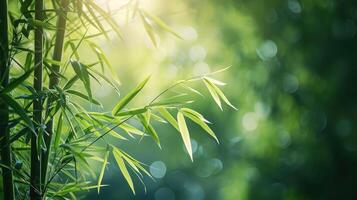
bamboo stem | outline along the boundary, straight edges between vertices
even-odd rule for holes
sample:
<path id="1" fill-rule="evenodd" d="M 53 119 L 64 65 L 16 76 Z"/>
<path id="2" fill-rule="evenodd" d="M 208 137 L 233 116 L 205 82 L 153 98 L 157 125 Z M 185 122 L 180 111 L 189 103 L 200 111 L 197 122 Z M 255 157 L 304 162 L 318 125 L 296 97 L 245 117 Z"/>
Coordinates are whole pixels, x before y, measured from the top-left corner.
<path id="1" fill-rule="evenodd" d="M 42 97 L 35 99 L 33 103 L 33 118 L 37 128 L 36 131 L 37 135 L 33 134 L 31 138 L 31 185 L 34 186 L 30 188 L 30 196 L 31 200 L 41 200 L 41 171 L 40 156 L 40 152 L 38 152 L 40 146 L 41 137 L 43 137 L 42 124 Z M 35 62 L 34 79 L 34 88 L 38 94 L 42 92 L 43 70 L 43 29 L 40 25 L 35 28 L 35 54 L 34 58 Z M 44 16 L 43 15 L 43 0 L 35 0 L 35 20 L 43 21 Z"/>
<path id="2" fill-rule="evenodd" d="M 9 78 L 9 65 L 8 58 L 9 54 L 8 50 L 8 26 L 7 17 L 8 13 L 7 6 L 7 0 L 0 0 L 0 81 L 2 86 L 4 87 L 8 84 Z M 8 125 L 9 119 L 9 108 L 4 104 L 0 101 L 0 138 L 2 138 L 1 143 L 2 150 L 1 151 L 1 164 L 11 167 L 11 145 L 9 144 L 10 132 Z M 4 192 L 3 191 L 4 197 L 3 195 L 4 200 L 14 200 L 14 188 L 13 175 L 12 170 L 4 167 L 2 169 L 3 188 Z"/>
<path id="3" fill-rule="evenodd" d="M 67 9 L 69 2 L 68 0 L 61 0 L 60 10 L 59 10 L 57 22 L 56 38 L 53 55 L 53 60 L 61 62 L 62 57 L 63 48 L 66 26 Z M 46 185 L 48 164 L 51 150 L 51 143 L 53 132 L 53 125 L 54 121 L 53 116 L 49 116 L 49 120 L 46 125 L 46 130 L 47 134 L 44 135 L 45 143 L 47 148 L 47 152 L 43 152 L 41 167 L 42 177 L 42 183 Z M 55 64 L 50 67 L 52 68 L 50 76 L 49 89 L 54 89 L 58 85 L 60 78 L 58 74 L 60 71 L 60 66 Z M 51 112 L 50 110 L 54 101 L 55 100 L 53 96 L 50 96 L 47 102 L 47 117 Z"/>

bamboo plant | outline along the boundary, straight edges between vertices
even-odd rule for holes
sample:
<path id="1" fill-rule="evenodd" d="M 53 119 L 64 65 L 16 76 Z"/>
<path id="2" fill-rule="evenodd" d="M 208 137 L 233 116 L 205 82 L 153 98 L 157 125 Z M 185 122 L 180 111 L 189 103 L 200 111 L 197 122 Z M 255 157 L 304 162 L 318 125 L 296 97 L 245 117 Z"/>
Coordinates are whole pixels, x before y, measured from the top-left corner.
<path id="1" fill-rule="evenodd" d="M 1 148 L 1 152 L 2 174 L 4 197 L 4 199 L 14 199 L 14 186 L 12 169 L 7 166 L 11 166 L 11 150 L 8 144 L 10 139 L 9 120 L 9 108 L 2 98 L 0 101 L 0 128 Z M 7 0 L 1 0 L 0 3 L 0 79 L 1 87 L 5 88 L 8 86 L 9 76 L 9 62 L 8 39 L 8 28 L 7 17 L 8 9 Z"/>
<path id="2" fill-rule="evenodd" d="M 218 86 L 226 84 L 213 78 L 214 75 L 225 70 L 220 70 L 212 73 L 177 81 L 141 106 L 133 108 L 129 106 L 149 82 L 149 76 L 141 82 L 127 94 L 123 94 L 110 112 L 95 112 L 85 109 L 83 104 L 76 101 L 81 99 L 92 106 L 103 106 L 92 94 L 92 81 L 109 84 L 115 91 L 119 91 L 120 82 L 109 60 L 95 41 L 97 37 L 109 38 L 108 32 L 113 31 L 120 38 L 124 40 L 121 28 L 113 18 L 114 13 L 124 9 L 133 17 L 140 19 L 153 44 L 157 46 L 156 37 L 159 28 L 180 38 L 165 22 L 156 16 L 141 9 L 138 1 L 132 0 L 116 11 L 109 12 L 92 0 L 65 0 L 55 1 L 33 0 L 20 0 L 12 2 L 14 10 L 8 11 L 7 0 L 1 0 L 0 30 L 1 42 L 0 72 L 1 78 L 0 98 L 1 112 L 1 160 L 4 200 L 23 199 L 76 199 L 76 194 L 84 190 L 95 189 L 100 192 L 109 158 L 113 156 L 123 176 L 134 194 L 133 174 L 141 180 L 143 175 L 151 176 L 144 165 L 119 146 L 117 141 L 124 142 L 134 139 L 152 138 L 155 144 L 161 148 L 160 138 L 152 122 L 166 122 L 180 133 L 185 147 L 191 160 L 193 160 L 189 130 L 185 121 L 190 120 L 198 125 L 211 137 L 218 142 L 218 138 L 209 126 L 209 121 L 202 115 L 189 107 L 194 98 L 193 93 L 202 94 L 198 89 L 193 88 L 194 82 L 199 82 L 205 86 L 220 109 L 224 103 L 235 109 Z M 88 46 L 97 58 L 97 62 L 92 63 L 81 59 L 80 46 Z M 99 162 L 102 166 L 100 172 L 96 173 L 88 163 Z M 192 95 L 180 95 L 169 93 L 175 89 Z M 91 181 L 90 177 L 95 177 L 95 182 Z M 111 79 L 106 75 L 111 74 Z"/>

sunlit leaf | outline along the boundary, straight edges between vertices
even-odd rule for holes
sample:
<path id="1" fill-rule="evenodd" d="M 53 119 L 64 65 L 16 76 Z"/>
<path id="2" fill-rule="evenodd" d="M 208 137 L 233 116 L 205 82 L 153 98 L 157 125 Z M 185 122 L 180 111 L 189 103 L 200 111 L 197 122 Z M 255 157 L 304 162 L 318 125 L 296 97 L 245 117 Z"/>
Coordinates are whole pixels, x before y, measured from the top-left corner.
<path id="1" fill-rule="evenodd" d="M 172 125 L 176 130 L 180 131 L 178 125 L 177 121 L 175 119 L 169 112 L 168 110 L 167 112 L 167 109 L 163 107 L 159 107 L 158 110 L 158 111 L 164 119 Z"/>
<path id="2" fill-rule="evenodd" d="M 219 96 L 216 91 L 213 84 L 206 79 L 203 79 L 204 82 L 212 97 L 221 110 L 223 110 Z"/>
<path id="3" fill-rule="evenodd" d="M 159 147 L 160 148 L 161 148 L 160 141 L 158 136 L 155 130 L 152 125 L 151 125 L 149 120 L 148 117 L 143 114 L 139 114 L 141 115 L 138 115 L 138 117 L 144 127 L 146 131 L 154 140 Z"/>
<path id="4" fill-rule="evenodd" d="M 237 108 L 231 104 L 231 103 L 221 90 L 215 85 L 213 84 L 212 86 L 216 92 L 225 103 L 234 109 L 237 110 Z"/>
<path id="5" fill-rule="evenodd" d="M 102 106 L 100 102 L 92 98 L 91 98 L 84 94 L 80 92 L 73 90 L 67 90 L 66 92 L 77 96 L 90 102 L 91 103 L 101 106 Z"/>
<path id="6" fill-rule="evenodd" d="M 87 70 L 87 67 L 81 63 L 77 61 L 73 60 L 71 60 L 71 64 L 72 64 L 74 70 L 78 76 L 81 81 L 82 81 L 85 88 L 88 94 L 90 101 L 92 101 L 92 96 L 90 80 L 89 74 Z"/>
<path id="7" fill-rule="evenodd" d="M 218 85 L 223 86 L 227 84 L 225 83 L 220 81 L 209 77 L 205 77 L 203 78 L 216 85 Z"/>
<path id="8" fill-rule="evenodd" d="M 135 194 L 135 191 L 133 182 L 129 173 L 127 169 L 123 159 L 122 156 L 121 152 L 116 148 L 113 148 L 113 154 L 116 161 L 118 165 L 120 170 L 128 184 L 134 194 Z"/>
<path id="9" fill-rule="evenodd" d="M 142 89 L 148 81 L 150 77 L 151 76 L 149 76 L 135 88 L 119 101 L 116 105 L 112 111 L 112 113 L 115 117 L 132 99 L 142 90 Z"/>
<path id="10" fill-rule="evenodd" d="M 142 11 L 145 15 L 146 16 L 147 16 L 155 22 L 158 26 L 162 28 L 166 31 L 172 34 L 178 38 L 182 39 L 182 38 L 179 34 L 172 30 L 172 28 L 170 27 L 163 21 L 158 17 L 151 14 L 147 12 L 143 11 Z"/>
<path id="11" fill-rule="evenodd" d="M 131 109 L 117 113 L 116 116 L 128 116 L 141 114 L 147 112 L 148 109 L 145 107 L 143 108 Z"/>
<path id="12" fill-rule="evenodd" d="M 193 161 L 192 148 L 190 138 L 189 132 L 185 121 L 184 115 L 180 112 L 178 112 L 177 115 L 178 126 L 184 143 L 187 151 L 192 161 Z"/>
<path id="13" fill-rule="evenodd" d="M 142 12 L 140 12 L 140 16 L 143 23 L 145 29 L 147 33 L 155 47 L 157 47 L 157 44 L 154 31 L 153 30 L 153 29 L 147 20 Z"/>
<path id="14" fill-rule="evenodd" d="M 215 134 L 207 124 L 207 120 L 204 119 L 202 115 L 193 110 L 187 108 L 183 108 L 179 110 L 186 116 L 186 117 L 190 119 L 197 124 L 202 128 L 211 136 L 219 143 L 219 141 Z"/>
<path id="15" fill-rule="evenodd" d="M 100 192 L 100 188 L 102 187 L 100 187 L 102 182 L 103 176 L 104 178 L 104 174 L 108 161 L 109 154 L 110 152 L 108 148 L 107 151 L 105 153 L 103 163 L 100 174 L 99 173 L 97 188 L 98 186 L 97 190 L 98 188 L 98 195 Z"/>
<path id="16" fill-rule="evenodd" d="M 61 138 L 63 125 L 63 117 L 62 113 L 61 113 L 58 118 L 57 126 L 56 128 L 55 135 L 54 146 L 56 150 L 58 146 L 59 146 Z"/>

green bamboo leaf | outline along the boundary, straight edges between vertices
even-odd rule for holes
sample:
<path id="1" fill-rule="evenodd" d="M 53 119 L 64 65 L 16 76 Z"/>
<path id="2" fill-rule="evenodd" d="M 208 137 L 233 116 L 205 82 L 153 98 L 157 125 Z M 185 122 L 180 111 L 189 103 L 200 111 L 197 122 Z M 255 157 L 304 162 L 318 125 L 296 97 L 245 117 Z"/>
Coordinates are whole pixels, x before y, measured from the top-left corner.
<path id="1" fill-rule="evenodd" d="M 22 75 L 18 77 L 13 80 L 4 88 L 0 91 L 0 95 L 1 94 L 9 93 L 10 92 L 23 82 L 30 76 L 34 69 L 33 67 L 32 69 L 31 69 L 27 71 Z"/>
<path id="2" fill-rule="evenodd" d="M 190 90 L 190 91 L 199 95 L 203 97 L 203 94 L 197 90 L 191 87 L 186 85 L 182 85 L 183 88 Z"/>
<path id="3" fill-rule="evenodd" d="M 181 108 L 180 110 L 184 112 L 188 113 L 194 116 L 195 116 L 201 120 L 206 123 L 212 123 L 210 122 L 206 119 L 203 117 L 203 115 L 192 109 L 188 108 Z"/>
<path id="4" fill-rule="evenodd" d="M 146 112 L 149 110 L 145 107 L 143 108 L 131 109 L 121 112 L 117 113 L 116 116 L 128 116 L 141 114 Z"/>
<path id="5" fill-rule="evenodd" d="M 49 64 L 61 66 L 64 64 L 59 61 L 54 60 L 46 58 L 45 57 L 44 62 L 50 63 Z"/>
<path id="6" fill-rule="evenodd" d="M 63 123 L 63 116 L 61 112 L 60 115 L 59 115 L 56 129 L 55 136 L 54 144 L 54 148 L 57 149 L 60 143 L 62 131 Z"/>
<path id="7" fill-rule="evenodd" d="M 98 75 L 102 78 L 103 78 L 103 80 L 113 87 L 118 94 L 120 94 L 120 92 L 118 86 L 114 83 L 108 78 L 103 74 L 93 69 L 89 68 L 91 71 Z M 121 82 L 117 83 L 119 82 L 116 83 L 118 84 Z"/>
<path id="8" fill-rule="evenodd" d="M 146 16 L 150 18 L 152 20 L 160 27 L 170 33 L 177 37 L 177 38 L 182 39 L 182 38 L 179 34 L 172 30 L 172 28 L 170 27 L 163 21 L 158 17 L 144 11 L 142 11 L 145 15 Z"/>
<path id="9" fill-rule="evenodd" d="M 158 111 L 164 119 L 172 125 L 176 130 L 180 131 L 178 125 L 177 121 L 175 119 L 169 112 L 165 107 L 160 107 L 159 106 Z"/>
<path id="10" fill-rule="evenodd" d="M 31 25 L 35 27 L 43 27 L 44 29 L 55 30 L 56 30 L 56 27 L 53 25 L 47 22 L 38 20 L 32 18 L 29 18 L 28 20 L 27 18 L 27 22 Z"/>
<path id="11" fill-rule="evenodd" d="M 160 116 L 152 113 L 151 116 L 152 119 L 158 122 L 165 123 L 167 123 L 167 121 L 165 120 Z"/>
<path id="12" fill-rule="evenodd" d="M 13 98 L 6 94 L 0 94 L 0 99 L 6 104 L 14 110 L 14 112 L 18 114 L 21 118 L 28 126 L 33 132 L 35 132 L 34 127 L 34 125 L 32 121 L 29 116 L 27 116 L 26 112 L 20 104 L 16 102 Z"/>
<path id="13" fill-rule="evenodd" d="M 68 81 L 63 88 L 64 92 L 65 91 L 71 88 L 75 82 L 79 79 L 78 75 L 76 75 L 69 80 Z"/>
<path id="14" fill-rule="evenodd" d="M 209 77 L 204 77 L 204 79 L 209 80 L 209 82 L 213 83 L 214 85 L 218 85 L 223 86 L 227 84 L 225 83 L 220 81 Z"/>
<path id="15" fill-rule="evenodd" d="M 119 37 L 119 38 L 123 39 L 119 25 L 116 22 L 110 14 L 104 10 L 99 6 L 95 3 L 94 4 L 93 0 L 88 0 L 87 3 L 101 15 L 107 22 L 116 33 Z"/>
<path id="16" fill-rule="evenodd" d="M 216 91 L 214 87 L 213 86 L 215 85 L 210 82 L 209 81 L 209 80 L 204 78 L 203 80 L 206 86 L 214 100 L 221 110 L 223 110 L 219 96 Z"/>
<path id="17" fill-rule="evenodd" d="M 226 96 L 224 94 L 216 85 L 212 84 L 212 86 L 216 92 L 225 103 L 231 107 L 236 110 L 239 110 L 234 106 L 233 106 Z"/>
<path id="18" fill-rule="evenodd" d="M 159 147 L 161 149 L 160 141 L 158 136 L 155 130 L 152 125 L 151 125 L 149 120 L 148 117 L 143 114 L 139 114 L 138 117 L 140 121 L 144 127 L 147 133 L 152 136 L 152 137 L 156 143 Z"/>
<path id="19" fill-rule="evenodd" d="M 121 83 L 116 71 L 115 70 L 113 66 L 111 64 L 106 56 L 103 52 L 101 48 L 96 44 L 92 42 L 88 41 L 91 47 L 96 53 L 98 57 L 102 64 L 104 62 L 109 69 L 112 77 L 119 86 Z"/>
<path id="20" fill-rule="evenodd" d="M 141 136 L 145 135 L 145 133 L 138 129 L 133 126 L 126 123 L 122 123 L 119 127 L 123 129 L 125 131 L 129 133 L 135 134 Z"/>
<path id="21" fill-rule="evenodd" d="M 120 140 L 126 140 L 128 139 L 124 137 L 115 131 L 110 129 L 110 128 L 105 126 L 101 128 L 103 129 L 102 130 L 109 133 L 110 135 Z"/>
<path id="22" fill-rule="evenodd" d="M 143 88 L 148 81 L 150 77 L 151 76 L 149 76 L 135 88 L 119 101 L 116 105 L 112 111 L 113 116 L 116 116 L 119 112 L 121 110 L 139 93 Z"/>
<path id="23" fill-rule="evenodd" d="M 16 141 L 21 137 L 25 135 L 26 135 L 26 132 L 27 134 L 29 130 L 28 127 L 25 127 L 19 131 L 11 136 L 10 141 L 9 139 L 8 144 L 9 146 L 12 142 Z M 1 138 L 0 140 L 1 142 Z"/>
<path id="24" fill-rule="evenodd" d="M 104 33 L 105 36 L 108 40 L 109 38 L 107 34 L 106 35 L 106 30 L 104 28 L 102 24 L 103 23 L 99 21 L 99 19 L 94 12 L 91 6 L 87 4 L 83 4 L 87 7 L 87 11 L 88 10 L 90 15 L 91 15 L 93 20 L 95 21 L 96 27 L 98 27 L 101 32 Z"/>
<path id="25" fill-rule="evenodd" d="M 88 94 L 90 101 L 92 101 L 92 96 L 90 80 L 89 74 L 87 70 L 87 66 L 77 61 L 73 60 L 70 61 L 75 72 L 78 76 L 81 81 L 82 81 L 85 88 Z"/>
<path id="26" fill-rule="evenodd" d="M 145 173 L 145 174 L 151 178 L 152 178 L 152 175 L 144 168 L 140 162 L 125 152 L 122 152 L 123 158 L 126 160 L 131 160 L 134 165 L 140 170 Z"/>
<path id="27" fill-rule="evenodd" d="M 120 150 L 114 147 L 113 150 L 113 154 L 116 161 L 118 165 L 120 170 L 128 184 L 131 189 L 133 193 L 134 194 L 135 194 L 135 190 L 134 187 L 133 182 L 129 173 L 127 169 L 121 154 Z"/>
<path id="28" fill-rule="evenodd" d="M 195 101 L 191 100 L 163 100 L 161 101 L 160 101 L 153 103 L 150 104 L 150 107 L 176 107 L 192 103 Z"/>
<path id="29" fill-rule="evenodd" d="M 157 41 L 156 43 L 155 32 L 154 34 L 153 29 L 145 17 L 143 13 L 143 12 L 140 11 L 140 16 L 143 23 L 145 29 L 147 33 L 155 47 L 157 47 Z"/>
<path id="30" fill-rule="evenodd" d="M 67 90 L 66 92 L 77 96 L 90 102 L 91 103 L 101 106 L 102 106 L 102 104 L 96 100 L 92 98 L 92 99 L 90 98 L 86 95 L 80 92 L 73 90 Z"/>
<path id="31" fill-rule="evenodd" d="M 215 134 L 211 129 L 206 123 L 207 123 L 201 114 L 197 113 L 197 112 L 187 108 L 183 108 L 179 110 L 186 116 L 186 117 L 190 119 L 197 124 L 203 129 L 212 137 L 219 143 L 219 141 Z"/>
<path id="32" fill-rule="evenodd" d="M 32 60 L 33 54 L 32 52 L 28 52 L 26 57 L 25 64 L 24 65 L 26 70 L 30 70 L 32 64 Z"/>
<path id="33" fill-rule="evenodd" d="M 98 185 L 97 183 L 98 191 L 98 195 L 100 192 L 100 188 L 102 187 L 100 187 L 102 182 L 103 176 L 104 178 L 104 174 L 108 161 L 109 154 L 110 152 L 108 148 L 107 149 L 105 153 L 104 158 L 104 159 L 100 174 L 98 180 Z"/>
<path id="34" fill-rule="evenodd" d="M 180 111 L 177 113 L 177 117 L 178 125 L 179 129 L 184 143 L 187 151 L 191 159 L 191 161 L 193 161 L 192 150 L 192 148 L 190 138 L 189 132 L 185 121 L 184 115 Z"/>

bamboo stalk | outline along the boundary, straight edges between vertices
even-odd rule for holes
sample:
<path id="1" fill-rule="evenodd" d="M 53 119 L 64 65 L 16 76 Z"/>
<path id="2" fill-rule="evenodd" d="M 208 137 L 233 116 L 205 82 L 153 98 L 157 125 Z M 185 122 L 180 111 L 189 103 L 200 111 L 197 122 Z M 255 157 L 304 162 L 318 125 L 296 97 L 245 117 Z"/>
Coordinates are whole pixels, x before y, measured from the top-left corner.
<path id="1" fill-rule="evenodd" d="M 56 38 L 53 55 L 53 60 L 61 62 L 62 57 L 63 48 L 66 26 L 67 9 L 69 2 L 68 0 L 61 0 L 60 10 L 59 10 L 57 22 Z M 49 115 L 49 120 L 46 124 L 46 130 L 47 134 L 44 135 L 45 143 L 47 148 L 47 152 L 43 152 L 42 161 L 41 171 L 42 183 L 46 185 L 48 164 L 51 150 L 51 142 L 53 133 L 53 129 L 54 117 Z M 60 71 L 60 66 L 55 64 L 50 67 L 52 68 L 50 76 L 49 89 L 54 89 L 58 85 L 60 78 L 58 74 Z M 50 96 L 47 102 L 47 116 L 52 112 L 50 110 L 54 101 L 55 100 L 53 96 Z"/>
<path id="2" fill-rule="evenodd" d="M 8 13 L 7 6 L 7 0 L 0 0 L 0 80 L 2 86 L 4 87 L 8 84 L 9 78 L 9 65 L 8 58 L 9 54 L 8 50 L 8 26 L 7 17 Z M 0 138 L 2 138 L 1 147 L 2 147 L 1 154 L 1 164 L 11 167 L 11 145 L 7 143 L 9 143 L 10 131 L 8 126 L 9 118 L 9 108 L 4 104 L 0 102 Z M 4 200 L 14 200 L 14 186 L 12 170 L 8 169 L 9 168 L 2 167 L 3 190 L 3 196 Z"/>
<path id="3" fill-rule="evenodd" d="M 33 134 L 31 138 L 31 179 L 30 196 L 31 200 L 41 200 L 41 174 L 40 153 L 38 150 L 39 141 L 41 141 L 42 133 L 42 98 L 36 98 L 33 103 L 33 118 L 37 128 L 36 131 L 37 135 Z M 35 62 L 34 79 L 34 88 L 38 94 L 42 92 L 43 70 L 43 29 L 40 25 L 35 28 L 35 54 L 34 58 Z M 44 16 L 43 15 L 43 0 L 35 0 L 35 20 L 43 21 Z"/>

